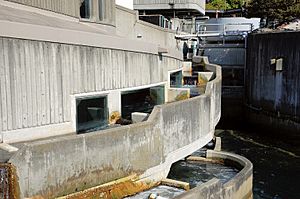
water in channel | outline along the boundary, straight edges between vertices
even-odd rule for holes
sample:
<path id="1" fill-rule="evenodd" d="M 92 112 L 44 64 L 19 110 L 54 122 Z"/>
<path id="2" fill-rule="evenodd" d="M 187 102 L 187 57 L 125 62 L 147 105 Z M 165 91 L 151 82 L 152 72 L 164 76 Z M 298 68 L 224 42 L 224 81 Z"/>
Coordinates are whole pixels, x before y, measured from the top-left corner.
<path id="1" fill-rule="evenodd" d="M 222 150 L 238 154 L 248 158 L 253 164 L 253 195 L 254 199 L 300 199 L 299 178 L 300 180 L 300 147 L 297 145 L 290 145 L 282 139 L 262 136 L 264 132 L 258 132 L 223 130 L 216 130 L 216 136 L 222 137 Z M 173 165 L 169 174 L 168 178 L 189 182 L 192 187 L 199 185 L 215 177 L 221 179 L 224 183 L 234 176 L 237 170 L 228 166 L 204 163 L 196 163 L 183 161 L 179 161 Z M 192 155 L 203 155 L 203 151 L 199 150 Z"/>
<path id="2" fill-rule="evenodd" d="M 300 199 L 300 187 L 299 183 L 300 175 L 300 150 L 299 146 L 288 145 L 284 140 L 273 137 L 264 137 L 262 132 L 253 131 L 251 132 L 239 131 L 217 130 L 215 135 L 222 138 L 222 150 L 238 154 L 247 158 L 252 162 L 254 167 L 253 174 L 253 191 L 254 199 Z"/>
<path id="3" fill-rule="evenodd" d="M 173 198 L 178 195 L 179 195 L 184 192 L 184 190 L 168 186 L 161 185 L 156 187 L 155 187 L 146 191 L 142 192 L 130 197 L 124 198 L 127 199 L 148 199 L 149 197 L 149 195 L 153 193 L 165 198 Z"/>
<path id="4" fill-rule="evenodd" d="M 229 166 L 219 163 L 215 163 L 203 161 L 183 161 L 183 160 L 173 164 L 169 173 L 168 178 L 190 183 L 190 187 L 193 188 L 214 178 L 218 178 L 224 183 L 226 182 L 236 175 L 240 171 L 233 167 Z M 184 192 L 184 190 L 175 188 L 168 186 L 164 186 L 162 185 L 130 197 L 127 199 L 148 199 L 149 195 L 153 193 L 165 198 L 172 198 Z M 199 155 L 203 152 L 201 151 L 194 153 L 194 155 Z"/>
<path id="5" fill-rule="evenodd" d="M 239 171 L 239 170 L 233 167 L 226 165 L 208 162 L 196 161 L 181 161 L 174 163 L 171 168 L 168 178 L 177 180 L 189 183 L 191 188 L 193 188 L 206 182 L 207 182 L 212 179 L 215 178 L 219 179 L 224 183 L 228 181 L 236 175 Z"/>

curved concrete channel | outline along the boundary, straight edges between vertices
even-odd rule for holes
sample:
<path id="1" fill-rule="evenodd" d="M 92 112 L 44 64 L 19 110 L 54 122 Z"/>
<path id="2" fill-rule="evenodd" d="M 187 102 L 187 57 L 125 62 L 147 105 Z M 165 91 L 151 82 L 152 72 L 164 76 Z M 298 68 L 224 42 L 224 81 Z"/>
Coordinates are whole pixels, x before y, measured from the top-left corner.
<path id="1" fill-rule="evenodd" d="M 211 150 L 206 150 L 206 157 L 192 156 L 188 157 L 184 162 L 193 162 L 193 164 L 201 163 L 205 162 L 218 165 L 219 164 L 230 169 L 232 167 L 238 169 L 234 176 L 229 179 L 223 179 L 215 177 L 208 181 L 200 184 L 193 189 L 184 191 L 179 185 L 182 182 L 174 180 L 173 183 L 169 183 L 168 186 L 164 186 L 165 182 L 163 182 L 158 186 L 144 192 L 128 198 L 130 199 L 143 198 L 164 199 L 168 198 L 181 199 L 215 198 L 234 199 L 245 199 L 252 198 L 252 178 L 253 166 L 251 162 L 247 159 L 239 155 L 231 153 L 221 151 Z M 185 169 L 183 170 L 189 169 L 189 164 Z M 181 175 L 187 175 L 182 173 Z M 194 176 L 188 176 L 192 178 Z M 171 187 L 173 186 L 178 188 Z"/>
<path id="2" fill-rule="evenodd" d="M 247 159 L 239 155 L 231 153 L 220 151 L 208 150 L 206 157 L 209 160 L 223 160 L 225 164 L 230 163 L 228 164 L 233 165 L 239 169 L 241 169 L 235 176 L 225 183 L 222 183 L 220 179 L 215 178 L 188 191 L 174 198 L 176 199 L 189 199 L 208 198 L 212 198 L 235 199 L 245 199 L 252 198 L 252 190 L 253 170 L 253 166 L 251 162 Z"/>

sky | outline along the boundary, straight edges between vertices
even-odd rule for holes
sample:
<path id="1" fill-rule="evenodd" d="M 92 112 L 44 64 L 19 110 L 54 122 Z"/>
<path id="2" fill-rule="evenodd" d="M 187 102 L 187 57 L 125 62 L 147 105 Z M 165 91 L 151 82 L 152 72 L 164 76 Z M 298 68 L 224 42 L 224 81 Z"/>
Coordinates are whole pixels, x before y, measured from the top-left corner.
<path id="1" fill-rule="evenodd" d="M 133 0 L 116 0 L 116 4 L 123 6 L 128 8 L 133 9 Z"/>

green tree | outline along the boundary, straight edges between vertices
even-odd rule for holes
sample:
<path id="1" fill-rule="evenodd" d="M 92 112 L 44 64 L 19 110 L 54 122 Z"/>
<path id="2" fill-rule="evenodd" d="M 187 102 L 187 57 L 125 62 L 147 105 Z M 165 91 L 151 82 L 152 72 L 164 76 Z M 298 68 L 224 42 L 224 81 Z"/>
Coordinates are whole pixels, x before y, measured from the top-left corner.
<path id="1" fill-rule="evenodd" d="M 231 9 L 240 8 L 244 5 L 245 1 L 246 0 L 210 0 L 212 1 L 208 1 L 210 2 L 206 4 L 206 9 L 222 10 Z"/>
<path id="2" fill-rule="evenodd" d="M 268 21 L 272 21 L 276 20 L 280 23 L 292 20 L 292 19 L 300 17 L 300 2 L 297 0 L 252 0 L 247 7 L 248 15 L 250 17 L 254 17 L 267 18 Z"/>
<path id="3" fill-rule="evenodd" d="M 206 6 L 206 9 L 211 9 L 220 10 L 224 10 L 226 7 L 226 1 L 224 0 L 214 0 L 210 1 Z"/>

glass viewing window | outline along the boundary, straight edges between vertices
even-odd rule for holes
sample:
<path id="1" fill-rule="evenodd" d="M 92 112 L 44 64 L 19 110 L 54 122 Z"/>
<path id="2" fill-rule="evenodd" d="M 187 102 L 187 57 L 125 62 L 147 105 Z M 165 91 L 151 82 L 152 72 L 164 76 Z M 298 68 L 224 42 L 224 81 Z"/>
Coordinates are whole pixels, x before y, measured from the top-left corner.
<path id="1" fill-rule="evenodd" d="M 76 112 L 77 116 L 77 132 L 90 132 L 100 130 L 107 128 L 108 122 L 108 117 L 107 98 L 105 97 L 97 97 L 93 98 L 89 98 L 85 99 L 86 98 L 80 98 L 76 100 L 77 104 L 77 108 Z"/>
<path id="2" fill-rule="evenodd" d="M 90 17 L 90 11 L 91 5 L 90 0 L 81 0 L 80 11 L 80 17 L 85 19 L 89 19 Z"/>

